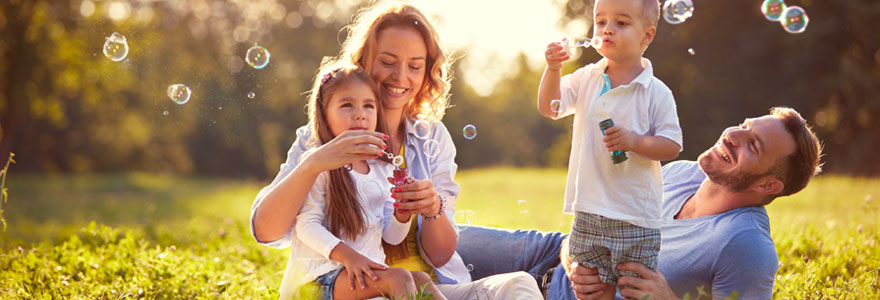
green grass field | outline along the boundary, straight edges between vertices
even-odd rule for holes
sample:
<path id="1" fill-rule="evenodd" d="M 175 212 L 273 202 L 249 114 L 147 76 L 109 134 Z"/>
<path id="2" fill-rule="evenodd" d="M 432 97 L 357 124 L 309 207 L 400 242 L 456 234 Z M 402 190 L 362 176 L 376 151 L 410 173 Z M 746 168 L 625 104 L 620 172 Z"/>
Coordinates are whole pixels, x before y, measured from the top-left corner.
<path id="1" fill-rule="evenodd" d="M 50 176 L 17 176 L 13 173 L 8 179 L 9 201 L 2 206 L 9 227 L 0 236 L 0 299 L 189 299 L 216 298 L 227 299 L 276 298 L 288 252 L 260 246 L 249 236 L 248 219 L 253 198 L 264 183 L 217 179 L 197 179 L 139 174 L 62 177 Z M 880 255 L 877 231 L 880 196 L 880 179 L 821 176 L 813 181 L 807 189 L 794 196 L 776 200 L 768 209 L 781 267 L 776 280 L 775 299 L 827 298 L 834 299 L 880 299 Z M 565 171 L 560 169 L 480 169 L 459 172 L 457 178 L 462 190 L 458 205 L 457 222 L 503 227 L 566 231 L 572 218 L 561 213 Z"/>

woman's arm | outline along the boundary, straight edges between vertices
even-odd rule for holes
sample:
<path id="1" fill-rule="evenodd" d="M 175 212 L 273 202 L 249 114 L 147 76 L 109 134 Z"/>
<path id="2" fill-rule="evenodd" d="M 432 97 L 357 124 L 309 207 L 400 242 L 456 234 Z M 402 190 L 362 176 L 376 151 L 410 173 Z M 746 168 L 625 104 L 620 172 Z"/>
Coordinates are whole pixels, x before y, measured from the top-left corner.
<path id="1" fill-rule="evenodd" d="M 271 244 L 275 241 L 282 240 L 281 247 L 287 242 L 296 217 L 316 179 L 321 172 L 338 168 L 358 160 L 371 159 L 382 153 L 381 149 L 385 146 L 383 141 L 387 136 L 379 132 L 359 130 L 344 132 L 329 142 L 306 153 L 306 142 L 311 134 L 307 124 L 297 130 L 297 138 L 288 153 L 288 158 L 273 183 L 266 187 L 258 194 L 253 207 L 251 219 L 252 231 L 256 240 L 261 243 Z"/>
<path id="2" fill-rule="evenodd" d="M 432 158 L 428 158 L 431 177 L 425 189 L 428 193 L 424 197 L 430 199 L 431 204 L 427 209 L 420 212 L 423 218 L 421 236 L 421 244 L 424 251 L 433 266 L 440 267 L 444 265 L 450 260 L 456 249 L 458 240 L 458 233 L 454 226 L 454 216 L 457 196 L 459 192 L 459 185 L 454 181 L 457 165 L 454 161 L 456 154 L 456 150 L 448 130 L 442 122 L 437 122 L 434 127 L 434 139 L 439 141 L 438 154 Z M 425 217 L 435 217 L 441 209 L 440 197 L 444 196 L 446 201 L 442 216 L 431 221 L 425 220 Z"/>

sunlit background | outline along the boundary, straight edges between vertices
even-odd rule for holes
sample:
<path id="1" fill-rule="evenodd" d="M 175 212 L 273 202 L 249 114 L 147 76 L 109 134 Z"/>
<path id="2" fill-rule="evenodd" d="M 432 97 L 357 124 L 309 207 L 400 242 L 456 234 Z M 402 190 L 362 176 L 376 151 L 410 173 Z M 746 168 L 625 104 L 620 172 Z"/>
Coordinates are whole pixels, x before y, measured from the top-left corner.
<path id="1" fill-rule="evenodd" d="M 346 32 L 344 28 L 367 2 L 334 0 L 274 1 L 205 0 L 185 1 L 14 1 L 0 2 L 0 83 L 4 87 L 0 100 L 0 153 L 17 152 L 16 172 L 61 173 L 138 171 L 267 179 L 276 173 L 293 138 L 295 128 L 306 123 L 304 95 L 322 57 L 336 55 Z M 854 174 L 878 174 L 880 159 L 872 153 L 880 138 L 873 130 L 880 114 L 880 12 L 876 2 L 791 0 L 787 5 L 803 7 L 811 21 L 802 33 L 793 34 L 761 14 L 761 0 L 735 1 L 695 1 L 692 17 L 677 25 L 661 20 L 656 38 L 645 55 L 654 62 L 655 74 L 673 90 L 686 143 L 681 158 L 690 159 L 712 144 L 724 127 L 739 123 L 744 118 L 763 114 L 774 105 L 795 107 L 814 125 L 827 146 L 826 172 Z M 462 168 L 493 166 L 564 166 L 568 156 L 571 120 L 550 121 L 540 116 L 534 107 L 537 86 L 544 67 L 543 50 L 549 42 L 590 34 L 592 1 L 417 0 L 413 2 L 432 18 L 444 43 L 456 59 L 451 105 L 444 122 L 453 134 L 458 151 L 457 161 Z M 103 56 L 102 45 L 115 33 L 125 37 L 130 52 L 117 62 Z M 265 68 L 254 68 L 245 61 L 245 52 L 257 44 L 272 54 Z M 578 51 L 564 69 L 565 74 L 600 58 L 594 50 Z M 191 93 L 183 105 L 168 98 L 168 86 L 184 84 Z M 458 132 L 471 123 L 478 133 L 475 139 L 466 139 Z"/>

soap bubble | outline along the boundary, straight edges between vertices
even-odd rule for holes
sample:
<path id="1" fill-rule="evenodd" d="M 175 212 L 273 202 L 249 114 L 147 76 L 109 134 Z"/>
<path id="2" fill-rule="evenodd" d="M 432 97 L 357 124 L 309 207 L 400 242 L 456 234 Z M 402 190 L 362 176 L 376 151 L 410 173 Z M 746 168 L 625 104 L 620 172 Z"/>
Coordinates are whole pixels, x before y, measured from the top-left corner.
<path id="1" fill-rule="evenodd" d="M 455 217 L 456 223 L 461 224 L 472 224 L 472 219 L 474 215 L 474 212 L 470 210 L 458 210 L 456 213 Z"/>
<path id="2" fill-rule="evenodd" d="M 413 124 L 413 132 L 416 137 L 420 139 L 427 139 L 431 132 L 431 124 L 428 122 L 424 120 L 416 120 Z"/>
<path id="3" fill-rule="evenodd" d="M 268 50 L 263 47 L 258 45 L 254 45 L 246 51 L 246 61 L 249 65 L 255 69 L 261 69 L 268 65 L 271 56 Z"/>
<path id="4" fill-rule="evenodd" d="M 471 124 L 467 124 L 463 129 L 463 135 L 466 139 L 471 140 L 475 138 L 477 134 L 477 131 L 475 126 Z"/>
<path id="5" fill-rule="evenodd" d="M 809 19 L 805 11 L 801 7 L 795 6 L 790 7 L 786 8 L 782 15 L 780 21 L 784 28 L 787 32 L 795 34 L 804 32 L 807 26 Z"/>
<path id="6" fill-rule="evenodd" d="M 438 154 L 439 150 L 439 142 L 433 139 L 430 139 L 424 143 L 423 148 L 425 154 L 428 158 L 432 158 L 436 156 Z"/>
<path id="7" fill-rule="evenodd" d="M 664 2 L 663 9 L 663 17 L 668 23 L 673 24 L 679 24 L 683 22 L 689 18 L 693 15 L 694 7 L 692 0 L 668 0 Z"/>
<path id="8" fill-rule="evenodd" d="M 528 213 L 528 204 L 527 200 L 518 200 L 517 203 L 517 208 L 520 213 L 524 214 Z"/>
<path id="9" fill-rule="evenodd" d="M 582 47 L 587 48 L 592 47 L 596 49 L 602 49 L 602 39 L 594 37 L 595 38 L 576 38 L 568 37 L 562 41 L 563 50 L 570 56 L 572 55 L 572 51 L 578 47 Z"/>
<path id="10" fill-rule="evenodd" d="M 251 99 L 255 98 L 255 93 L 253 92 L 249 92 L 247 95 L 247 97 Z"/>
<path id="11" fill-rule="evenodd" d="M 170 114 L 169 111 L 166 110 L 162 112 L 163 116 L 168 116 Z"/>
<path id="12" fill-rule="evenodd" d="M 695 50 L 692 48 L 688 48 L 688 52 L 691 56 L 695 55 Z"/>
<path id="13" fill-rule="evenodd" d="M 191 89 L 183 84 L 173 84 L 168 87 L 167 92 L 168 97 L 172 99 L 171 100 L 180 105 L 187 103 L 190 99 L 191 95 Z"/>
<path id="14" fill-rule="evenodd" d="M 557 113 L 559 113 L 561 105 L 561 101 L 559 100 L 552 100 L 550 104 L 550 108 L 552 112 Z"/>
<path id="15" fill-rule="evenodd" d="M 786 8 L 784 1 L 780 0 L 765 0 L 761 6 L 761 10 L 766 19 L 772 21 L 779 21 L 782 14 Z"/>
<path id="16" fill-rule="evenodd" d="M 474 268 L 473 264 L 468 264 L 467 263 L 466 268 L 468 272 L 473 272 Z"/>
<path id="17" fill-rule="evenodd" d="M 105 38 L 105 42 L 103 46 L 103 51 L 104 55 L 112 61 L 117 62 L 122 61 L 127 55 L 129 51 L 129 47 L 126 41 L 125 37 L 117 32 L 114 32 L 111 36 Z"/>

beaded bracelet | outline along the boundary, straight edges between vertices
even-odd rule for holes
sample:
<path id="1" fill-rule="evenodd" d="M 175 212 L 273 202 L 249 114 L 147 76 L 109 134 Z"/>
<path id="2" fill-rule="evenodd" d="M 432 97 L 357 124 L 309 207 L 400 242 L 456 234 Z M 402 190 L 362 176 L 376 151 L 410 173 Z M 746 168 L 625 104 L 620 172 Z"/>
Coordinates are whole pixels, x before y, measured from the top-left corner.
<path id="1" fill-rule="evenodd" d="M 440 200 L 440 206 L 439 210 L 437 214 L 431 217 L 428 217 L 423 214 L 422 215 L 425 221 L 431 221 L 435 220 L 440 217 L 443 213 L 445 209 L 446 205 L 446 197 L 442 196 L 439 196 Z"/>

